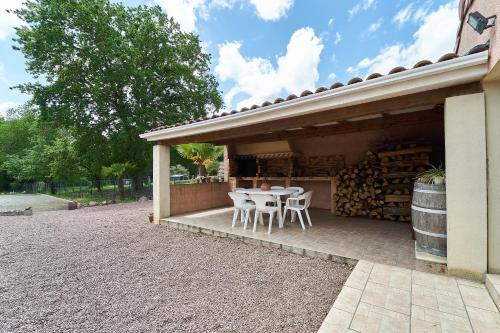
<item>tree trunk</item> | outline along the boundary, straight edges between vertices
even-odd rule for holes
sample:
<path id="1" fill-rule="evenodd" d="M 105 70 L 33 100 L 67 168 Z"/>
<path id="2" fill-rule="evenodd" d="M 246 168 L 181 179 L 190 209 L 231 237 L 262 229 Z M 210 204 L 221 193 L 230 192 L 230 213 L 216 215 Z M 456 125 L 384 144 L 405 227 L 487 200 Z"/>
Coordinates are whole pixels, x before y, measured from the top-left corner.
<path id="1" fill-rule="evenodd" d="M 198 166 L 199 170 L 199 176 L 201 177 L 205 177 L 207 176 L 207 172 L 206 168 L 204 164 L 201 164 Z"/>
<path id="2" fill-rule="evenodd" d="M 98 177 L 96 180 L 96 186 L 97 192 L 101 193 L 102 191 L 101 181 Z"/>
<path id="3" fill-rule="evenodd" d="M 118 180 L 118 187 L 120 199 L 123 200 L 125 196 L 124 183 L 123 179 L 121 178 L 119 179 Z"/>
<path id="4" fill-rule="evenodd" d="M 56 187 L 54 182 L 50 182 L 50 193 L 53 195 L 55 195 L 57 191 Z"/>
<path id="5" fill-rule="evenodd" d="M 143 185 L 141 177 L 137 176 L 133 178 L 134 184 L 134 192 L 137 193 L 141 193 L 143 189 Z"/>

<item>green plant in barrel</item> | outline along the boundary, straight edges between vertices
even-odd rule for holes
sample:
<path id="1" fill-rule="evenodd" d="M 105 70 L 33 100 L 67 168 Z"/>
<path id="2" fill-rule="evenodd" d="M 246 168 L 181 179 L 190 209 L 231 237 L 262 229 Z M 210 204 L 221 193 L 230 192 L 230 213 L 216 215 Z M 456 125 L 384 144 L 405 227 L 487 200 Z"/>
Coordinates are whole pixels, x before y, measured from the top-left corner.
<path id="1" fill-rule="evenodd" d="M 416 179 L 418 183 L 431 184 L 440 185 L 445 184 L 446 180 L 446 174 L 441 164 L 439 167 L 437 167 L 433 165 L 429 165 L 432 167 L 428 170 L 424 171 L 417 175 Z"/>

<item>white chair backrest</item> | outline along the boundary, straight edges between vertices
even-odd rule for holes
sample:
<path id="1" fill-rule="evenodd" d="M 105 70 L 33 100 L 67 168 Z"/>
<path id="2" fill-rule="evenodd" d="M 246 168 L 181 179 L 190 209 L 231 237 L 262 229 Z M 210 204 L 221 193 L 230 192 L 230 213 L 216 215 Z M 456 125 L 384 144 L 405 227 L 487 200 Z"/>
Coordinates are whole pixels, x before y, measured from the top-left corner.
<path id="1" fill-rule="evenodd" d="M 290 190 L 294 190 L 297 191 L 293 193 L 289 196 L 293 197 L 296 197 L 305 192 L 304 188 L 300 187 L 288 187 L 286 188 Z"/>
<path id="2" fill-rule="evenodd" d="M 276 202 L 277 199 L 274 196 L 266 194 L 250 194 L 250 199 L 255 202 L 257 211 L 258 210 L 265 209 L 266 207 L 266 203 L 271 202 Z"/>
<path id="3" fill-rule="evenodd" d="M 270 189 L 273 190 L 278 190 L 285 189 L 285 187 L 281 186 L 271 186 Z"/>
<path id="4" fill-rule="evenodd" d="M 228 194 L 233 201 L 235 207 L 238 208 L 242 208 L 243 204 L 248 200 L 251 198 L 246 194 L 233 192 L 229 192 Z"/>
<path id="5" fill-rule="evenodd" d="M 310 205 L 313 192 L 314 191 L 308 191 L 300 196 L 300 198 L 305 200 L 304 208 L 307 209 Z"/>
<path id="6" fill-rule="evenodd" d="M 240 190 L 245 190 L 245 188 L 237 187 L 233 189 L 233 192 L 236 192 Z"/>

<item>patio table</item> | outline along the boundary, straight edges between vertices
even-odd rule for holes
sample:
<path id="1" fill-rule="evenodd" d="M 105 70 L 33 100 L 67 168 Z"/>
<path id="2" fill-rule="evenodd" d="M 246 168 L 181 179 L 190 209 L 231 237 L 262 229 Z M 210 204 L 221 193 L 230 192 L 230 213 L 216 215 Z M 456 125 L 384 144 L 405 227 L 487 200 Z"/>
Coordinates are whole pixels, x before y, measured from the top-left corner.
<path id="1" fill-rule="evenodd" d="M 273 195 L 277 197 L 278 214 L 279 222 L 279 228 L 283 228 L 282 204 L 281 197 L 282 196 L 290 195 L 296 192 L 298 192 L 298 190 L 292 189 L 273 189 L 266 191 L 264 191 L 259 188 L 252 188 L 248 189 L 240 189 L 236 191 L 237 193 L 252 194 L 264 194 Z"/>

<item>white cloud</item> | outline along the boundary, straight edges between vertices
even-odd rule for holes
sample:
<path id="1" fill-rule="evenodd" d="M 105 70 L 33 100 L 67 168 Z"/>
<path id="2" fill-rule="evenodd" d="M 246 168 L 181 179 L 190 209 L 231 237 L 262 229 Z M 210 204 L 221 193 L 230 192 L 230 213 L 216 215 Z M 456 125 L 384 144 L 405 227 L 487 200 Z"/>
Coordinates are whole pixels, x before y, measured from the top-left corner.
<path id="1" fill-rule="evenodd" d="M 392 21 L 396 23 L 400 26 L 404 25 L 411 17 L 414 4 L 415 3 L 410 3 L 404 8 L 397 12 L 395 16 L 393 17 Z"/>
<path id="2" fill-rule="evenodd" d="M 24 0 L 0 0 L 0 40 L 5 40 L 14 32 L 13 27 L 20 25 L 23 22 L 16 15 L 6 12 L 6 10 L 11 9 L 18 9 L 21 7 Z"/>
<path id="3" fill-rule="evenodd" d="M 235 4 L 236 0 L 163 0 L 154 0 L 167 14 L 175 19 L 179 23 L 182 30 L 188 32 L 192 32 L 196 31 L 196 24 L 199 16 L 205 20 L 209 18 L 209 10 L 215 8 L 231 8 Z"/>
<path id="4" fill-rule="evenodd" d="M 368 33 L 373 33 L 377 31 L 382 25 L 384 21 L 382 18 L 379 18 L 376 22 L 372 23 L 368 28 Z"/>
<path id="5" fill-rule="evenodd" d="M 334 18 L 330 18 L 328 22 L 328 26 L 332 26 L 334 21 Z"/>
<path id="6" fill-rule="evenodd" d="M 434 61 L 444 54 L 452 51 L 455 41 L 456 31 L 458 24 L 457 5 L 455 0 L 447 4 L 443 5 L 423 18 L 422 24 L 413 36 L 414 40 L 411 44 L 407 45 L 400 43 L 388 46 L 380 50 L 378 55 L 373 58 L 365 58 L 356 65 L 348 68 L 346 72 L 353 73 L 363 71 L 370 73 L 375 72 L 386 73 L 391 69 L 400 65 L 407 67 L 411 67 L 417 62 L 424 59 Z M 439 27 L 439 33 L 436 33 L 436 27 Z"/>
<path id="7" fill-rule="evenodd" d="M 5 117 L 7 113 L 8 110 L 18 107 L 18 104 L 10 101 L 5 101 L 7 102 L 0 102 L 0 117 Z"/>
<path id="8" fill-rule="evenodd" d="M 192 32 L 196 30 L 197 14 L 202 11 L 205 5 L 205 0 L 155 0 L 156 3 L 161 6 L 163 10 L 177 22 L 178 22 L 182 30 L 188 32 Z"/>
<path id="9" fill-rule="evenodd" d="M 286 16 L 287 12 L 293 5 L 294 1 L 292 0 L 249 0 L 255 7 L 258 15 L 261 19 L 265 20 L 274 21 Z"/>
<path id="10" fill-rule="evenodd" d="M 337 76 L 335 73 L 331 73 L 328 75 L 328 79 L 330 80 L 334 80 Z"/>
<path id="11" fill-rule="evenodd" d="M 431 8 L 432 4 L 432 0 L 427 0 L 424 4 L 420 5 L 417 8 L 415 2 L 410 3 L 405 7 L 396 13 L 392 20 L 396 24 L 401 27 L 402 26 L 411 19 L 415 22 L 421 22 L 428 14 Z"/>
<path id="12" fill-rule="evenodd" d="M 237 108 L 259 104 L 267 100 L 272 100 L 284 92 L 298 94 L 307 89 L 312 89 L 319 78 L 318 67 L 321 52 L 324 46 L 321 40 L 316 35 L 312 28 L 306 27 L 295 31 L 291 37 L 287 46 L 286 54 L 277 58 L 277 66 L 273 65 L 268 59 L 260 58 L 245 58 L 241 53 L 240 49 L 242 45 L 240 42 L 227 42 L 219 47 L 219 62 L 214 71 L 222 81 L 232 80 L 234 84 L 224 97 L 227 108 L 231 107 L 234 97 L 239 94 L 245 94 L 249 97 L 237 104 Z"/>
<path id="13" fill-rule="evenodd" d="M 336 32 L 335 37 L 334 44 L 337 45 L 342 39 L 342 37 L 340 33 L 338 32 Z"/>
<path id="14" fill-rule="evenodd" d="M 365 11 L 376 5 L 376 1 L 378 0 L 362 0 L 359 2 L 354 6 L 350 9 L 349 8 L 348 12 L 351 17 L 361 11 Z"/>

